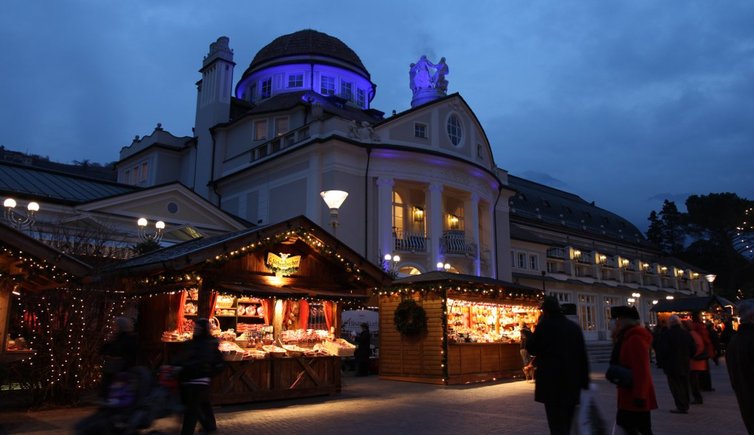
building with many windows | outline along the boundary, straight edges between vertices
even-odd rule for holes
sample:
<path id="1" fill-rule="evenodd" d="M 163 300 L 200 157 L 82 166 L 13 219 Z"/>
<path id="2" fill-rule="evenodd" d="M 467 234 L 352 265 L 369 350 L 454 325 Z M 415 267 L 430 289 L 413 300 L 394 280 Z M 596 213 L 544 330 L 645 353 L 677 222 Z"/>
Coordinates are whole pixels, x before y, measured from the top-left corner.
<path id="1" fill-rule="evenodd" d="M 339 39 L 311 29 L 279 37 L 259 50 L 238 80 L 234 81 L 235 58 L 226 36 L 212 43 L 202 62 L 193 137 L 176 137 L 158 126 L 152 133 L 123 148 L 117 165 L 119 182 L 143 187 L 178 181 L 223 210 L 253 224 L 270 224 L 301 215 L 334 232 L 338 239 L 375 264 L 382 264 L 386 255 L 400 256 L 396 269 L 400 275 L 418 274 L 438 269 L 543 288 L 564 302 L 576 305 L 579 320 L 589 340 L 607 340 L 607 314 L 610 306 L 628 303 L 638 305 L 645 321 L 652 322 L 649 306 L 659 299 L 680 295 L 705 294 L 707 289 L 700 270 L 672 259 L 664 259 L 631 223 L 572 194 L 516 177 L 497 166 L 485 131 L 471 108 L 458 93 L 447 94 L 445 58 L 435 64 L 423 56 L 410 66 L 411 108 L 388 116 L 370 106 L 377 89 L 359 56 Z M 319 195 L 325 190 L 345 190 L 348 195 L 335 218 Z"/>

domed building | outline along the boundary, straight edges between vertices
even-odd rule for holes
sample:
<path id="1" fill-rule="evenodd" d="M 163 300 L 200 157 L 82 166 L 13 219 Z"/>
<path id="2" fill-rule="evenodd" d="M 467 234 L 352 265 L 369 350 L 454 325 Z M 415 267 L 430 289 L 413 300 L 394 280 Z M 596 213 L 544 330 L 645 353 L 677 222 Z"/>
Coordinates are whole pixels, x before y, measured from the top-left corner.
<path id="1" fill-rule="evenodd" d="M 411 95 L 407 93 L 407 110 L 389 116 L 370 106 L 377 89 L 363 60 L 339 38 L 309 29 L 278 37 L 258 51 L 238 80 L 234 82 L 235 61 L 229 38 L 223 36 L 211 44 L 201 66 L 193 137 L 178 138 L 160 128 L 122 149 L 118 165 L 118 182 L 147 187 L 178 181 L 226 212 L 260 227 L 302 215 L 330 231 L 361 256 L 404 277 L 438 271 L 538 288 L 576 307 L 577 318 L 589 340 L 608 340 L 609 306 L 636 303 L 644 320 L 652 322 L 651 304 L 673 294 L 704 294 L 708 290 L 699 270 L 671 259 L 663 259 L 631 223 L 574 195 L 517 177 L 498 167 L 483 127 L 460 93 L 449 93 L 445 59 L 405 59 L 410 68 Z M 348 192 L 338 209 L 330 209 L 319 194 L 334 190 Z"/>

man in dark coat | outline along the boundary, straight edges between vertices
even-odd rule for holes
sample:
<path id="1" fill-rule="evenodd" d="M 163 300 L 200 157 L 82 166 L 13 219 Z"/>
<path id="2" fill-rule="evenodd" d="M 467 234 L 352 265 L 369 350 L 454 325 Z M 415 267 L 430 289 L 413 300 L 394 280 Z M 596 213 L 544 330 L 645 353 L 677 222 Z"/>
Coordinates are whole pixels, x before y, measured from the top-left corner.
<path id="1" fill-rule="evenodd" d="M 103 398 L 107 398 L 110 386 L 117 375 L 122 372 L 125 372 L 138 365 L 143 363 L 143 354 L 138 337 L 134 331 L 134 323 L 132 319 L 125 317 L 117 317 L 115 320 L 115 335 L 112 340 L 105 343 L 100 352 L 104 359 L 102 374 L 102 379 L 100 392 Z"/>
<path id="2" fill-rule="evenodd" d="M 558 301 L 554 297 L 548 296 L 543 301 L 539 321 L 532 335 L 527 341 L 527 350 L 536 358 L 535 387 L 535 401 L 544 403 L 549 427 L 551 434 L 568 434 L 570 429 L 576 406 L 579 402 L 581 390 L 589 387 L 589 367 L 583 334 L 580 327 L 562 314 Z"/>
<path id="3" fill-rule="evenodd" d="M 749 434 L 754 434 L 754 299 L 748 299 L 739 303 L 738 310 L 741 321 L 737 333 L 733 334 L 726 351 L 727 368 L 732 386 L 736 395 L 742 418 Z"/>
<path id="4" fill-rule="evenodd" d="M 361 332 L 357 338 L 357 348 L 355 351 L 355 359 L 357 363 L 357 371 L 356 376 L 368 376 L 371 353 L 371 334 L 367 323 L 361 323 Z"/>
<path id="5" fill-rule="evenodd" d="M 669 412 L 687 414 L 690 405 L 689 378 L 690 365 L 689 361 L 695 351 L 695 344 L 689 332 L 683 328 L 680 318 L 676 315 L 671 315 L 667 321 L 668 328 L 658 338 L 657 348 L 658 360 L 666 375 L 671 393 L 674 399 L 676 408 Z"/>

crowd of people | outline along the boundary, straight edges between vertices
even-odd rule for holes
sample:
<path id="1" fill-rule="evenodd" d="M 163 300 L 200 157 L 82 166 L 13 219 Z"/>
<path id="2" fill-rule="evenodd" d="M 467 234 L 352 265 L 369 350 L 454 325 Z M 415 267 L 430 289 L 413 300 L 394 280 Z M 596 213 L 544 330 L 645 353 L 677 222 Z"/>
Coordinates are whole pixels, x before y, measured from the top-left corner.
<path id="1" fill-rule="evenodd" d="M 749 433 L 754 434 L 754 298 L 739 303 L 737 308 L 740 321 L 737 332 L 733 327 L 731 319 L 726 319 L 721 328 L 714 327 L 710 322 L 704 322 L 700 312 L 694 312 L 686 319 L 674 314 L 662 319 L 653 331 L 641 323 L 639 312 L 632 306 L 618 306 L 611 309 L 611 329 L 613 345 L 607 379 L 616 385 L 617 399 L 614 433 L 652 435 L 651 412 L 658 407 L 651 367 L 653 354 L 657 366 L 664 372 L 675 406 L 670 413 L 689 414 L 692 405 L 703 405 L 703 394 L 715 391 L 711 383 L 710 364 L 719 365 L 719 359 L 725 355 L 726 365 L 744 423 Z M 556 298 L 547 296 L 542 304 L 540 318 L 533 332 L 521 329 L 521 351 L 525 374 L 529 365 L 535 365 L 535 385 L 534 401 L 544 403 L 550 434 L 572 434 L 577 407 L 582 393 L 589 385 L 589 368 L 583 334 L 579 326 L 564 316 Z"/>

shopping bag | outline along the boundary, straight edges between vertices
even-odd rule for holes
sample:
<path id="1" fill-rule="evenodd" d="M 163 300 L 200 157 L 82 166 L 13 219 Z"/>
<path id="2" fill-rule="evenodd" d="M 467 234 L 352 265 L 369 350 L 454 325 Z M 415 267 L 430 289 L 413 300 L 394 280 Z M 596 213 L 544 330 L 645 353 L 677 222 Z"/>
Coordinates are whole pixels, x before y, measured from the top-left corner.
<path id="1" fill-rule="evenodd" d="M 603 417 L 595 398 L 596 388 L 596 384 L 590 384 L 589 389 L 581 390 L 580 403 L 577 408 L 571 432 L 572 435 L 609 435 L 607 422 Z"/>

